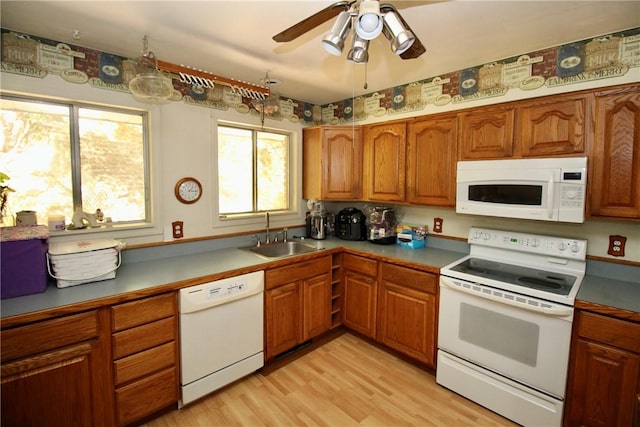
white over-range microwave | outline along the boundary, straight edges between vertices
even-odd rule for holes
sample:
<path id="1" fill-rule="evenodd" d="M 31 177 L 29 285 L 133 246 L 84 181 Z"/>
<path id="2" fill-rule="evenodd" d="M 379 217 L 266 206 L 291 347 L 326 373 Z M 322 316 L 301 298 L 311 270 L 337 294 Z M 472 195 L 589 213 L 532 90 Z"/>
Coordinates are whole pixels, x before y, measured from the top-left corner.
<path id="1" fill-rule="evenodd" d="M 587 157 L 567 157 L 562 158 L 511 159 L 499 160 L 460 161 L 457 165 L 457 184 L 456 213 L 549 221 L 583 223 L 585 209 Z"/>

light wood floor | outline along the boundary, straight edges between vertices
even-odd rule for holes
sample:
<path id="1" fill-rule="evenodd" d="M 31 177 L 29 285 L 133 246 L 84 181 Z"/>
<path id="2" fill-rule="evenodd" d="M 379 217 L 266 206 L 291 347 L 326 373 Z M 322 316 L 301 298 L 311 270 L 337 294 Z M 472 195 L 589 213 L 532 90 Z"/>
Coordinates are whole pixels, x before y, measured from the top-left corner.
<path id="1" fill-rule="evenodd" d="M 346 333 L 267 375 L 256 373 L 179 410 L 174 410 L 144 425 L 145 427 L 188 426 L 329 426 L 333 427 L 358 426 L 516 426 L 509 421 L 463 398 L 436 384 L 434 376 L 350 334 Z"/>

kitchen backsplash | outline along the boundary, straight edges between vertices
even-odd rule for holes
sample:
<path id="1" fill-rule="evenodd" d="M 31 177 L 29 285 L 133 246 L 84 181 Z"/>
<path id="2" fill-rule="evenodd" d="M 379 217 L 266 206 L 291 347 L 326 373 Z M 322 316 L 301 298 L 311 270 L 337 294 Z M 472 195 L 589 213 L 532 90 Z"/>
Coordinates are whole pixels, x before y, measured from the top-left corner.
<path id="1" fill-rule="evenodd" d="M 496 102 L 514 88 L 531 91 L 544 87 L 550 88 L 597 80 L 623 76 L 633 68 L 640 68 L 640 27 L 519 55 L 378 91 L 353 98 L 341 100 L 325 105 L 319 105 L 280 96 L 280 111 L 268 118 L 276 120 L 285 120 L 306 125 L 350 123 L 397 114 L 414 112 L 418 115 L 429 106 L 441 107 L 487 98 L 497 98 Z M 40 78 L 53 73 L 67 81 L 79 84 L 87 84 L 100 89 L 129 92 L 128 83 L 135 75 L 135 60 L 103 52 L 2 29 L 2 71 Z M 212 89 L 196 88 L 173 78 L 174 94 L 171 100 L 219 110 L 233 109 L 242 114 L 260 115 L 249 100 L 234 92 L 230 87 L 218 85 Z"/>

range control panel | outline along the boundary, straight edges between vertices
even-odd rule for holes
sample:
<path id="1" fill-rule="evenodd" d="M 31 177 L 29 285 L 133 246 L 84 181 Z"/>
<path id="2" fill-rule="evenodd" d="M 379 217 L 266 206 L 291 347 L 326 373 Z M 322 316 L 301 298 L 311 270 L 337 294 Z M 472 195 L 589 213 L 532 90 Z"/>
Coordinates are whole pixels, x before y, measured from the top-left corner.
<path id="1" fill-rule="evenodd" d="M 469 233 L 468 244 L 478 245 L 532 253 L 543 255 L 571 259 L 586 260 L 587 241 L 585 240 L 562 237 L 550 236 L 489 229 L 472 227 Z"/>

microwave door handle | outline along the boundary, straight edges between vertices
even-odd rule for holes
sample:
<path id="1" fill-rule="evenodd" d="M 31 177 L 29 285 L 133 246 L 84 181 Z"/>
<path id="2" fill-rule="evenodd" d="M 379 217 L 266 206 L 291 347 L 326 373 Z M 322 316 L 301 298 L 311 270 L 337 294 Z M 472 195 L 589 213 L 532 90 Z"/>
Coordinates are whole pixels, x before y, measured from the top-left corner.
<path id="1" fill-rule="evenodd" d="M 490 293 L 486 293 L 466 288 L 455 284 L 453 279 L 447 277 L 441 276 L 440 281 L 441 286 L 445 286 L 455 291 L 469 294 L 479 298 L 489 300 L 501 304 L 510 305 L 520 309 L 543 314 L 548 316 L 561 317 L 569 316 L 573 315 L 573 308 L 564 306 L 544 307 L 537 306 L 526 304 L 496 296 Z"/>
<path id="2" fill-rule="evenodd" d="M 555 188 L 554 181 L 554 172 L 550 170 L 550 174 L 548 182 L 547 195 L 547 211 L 548 217 L 550 220 L 553 216 L 554 206 L 554 192 Z"/>

